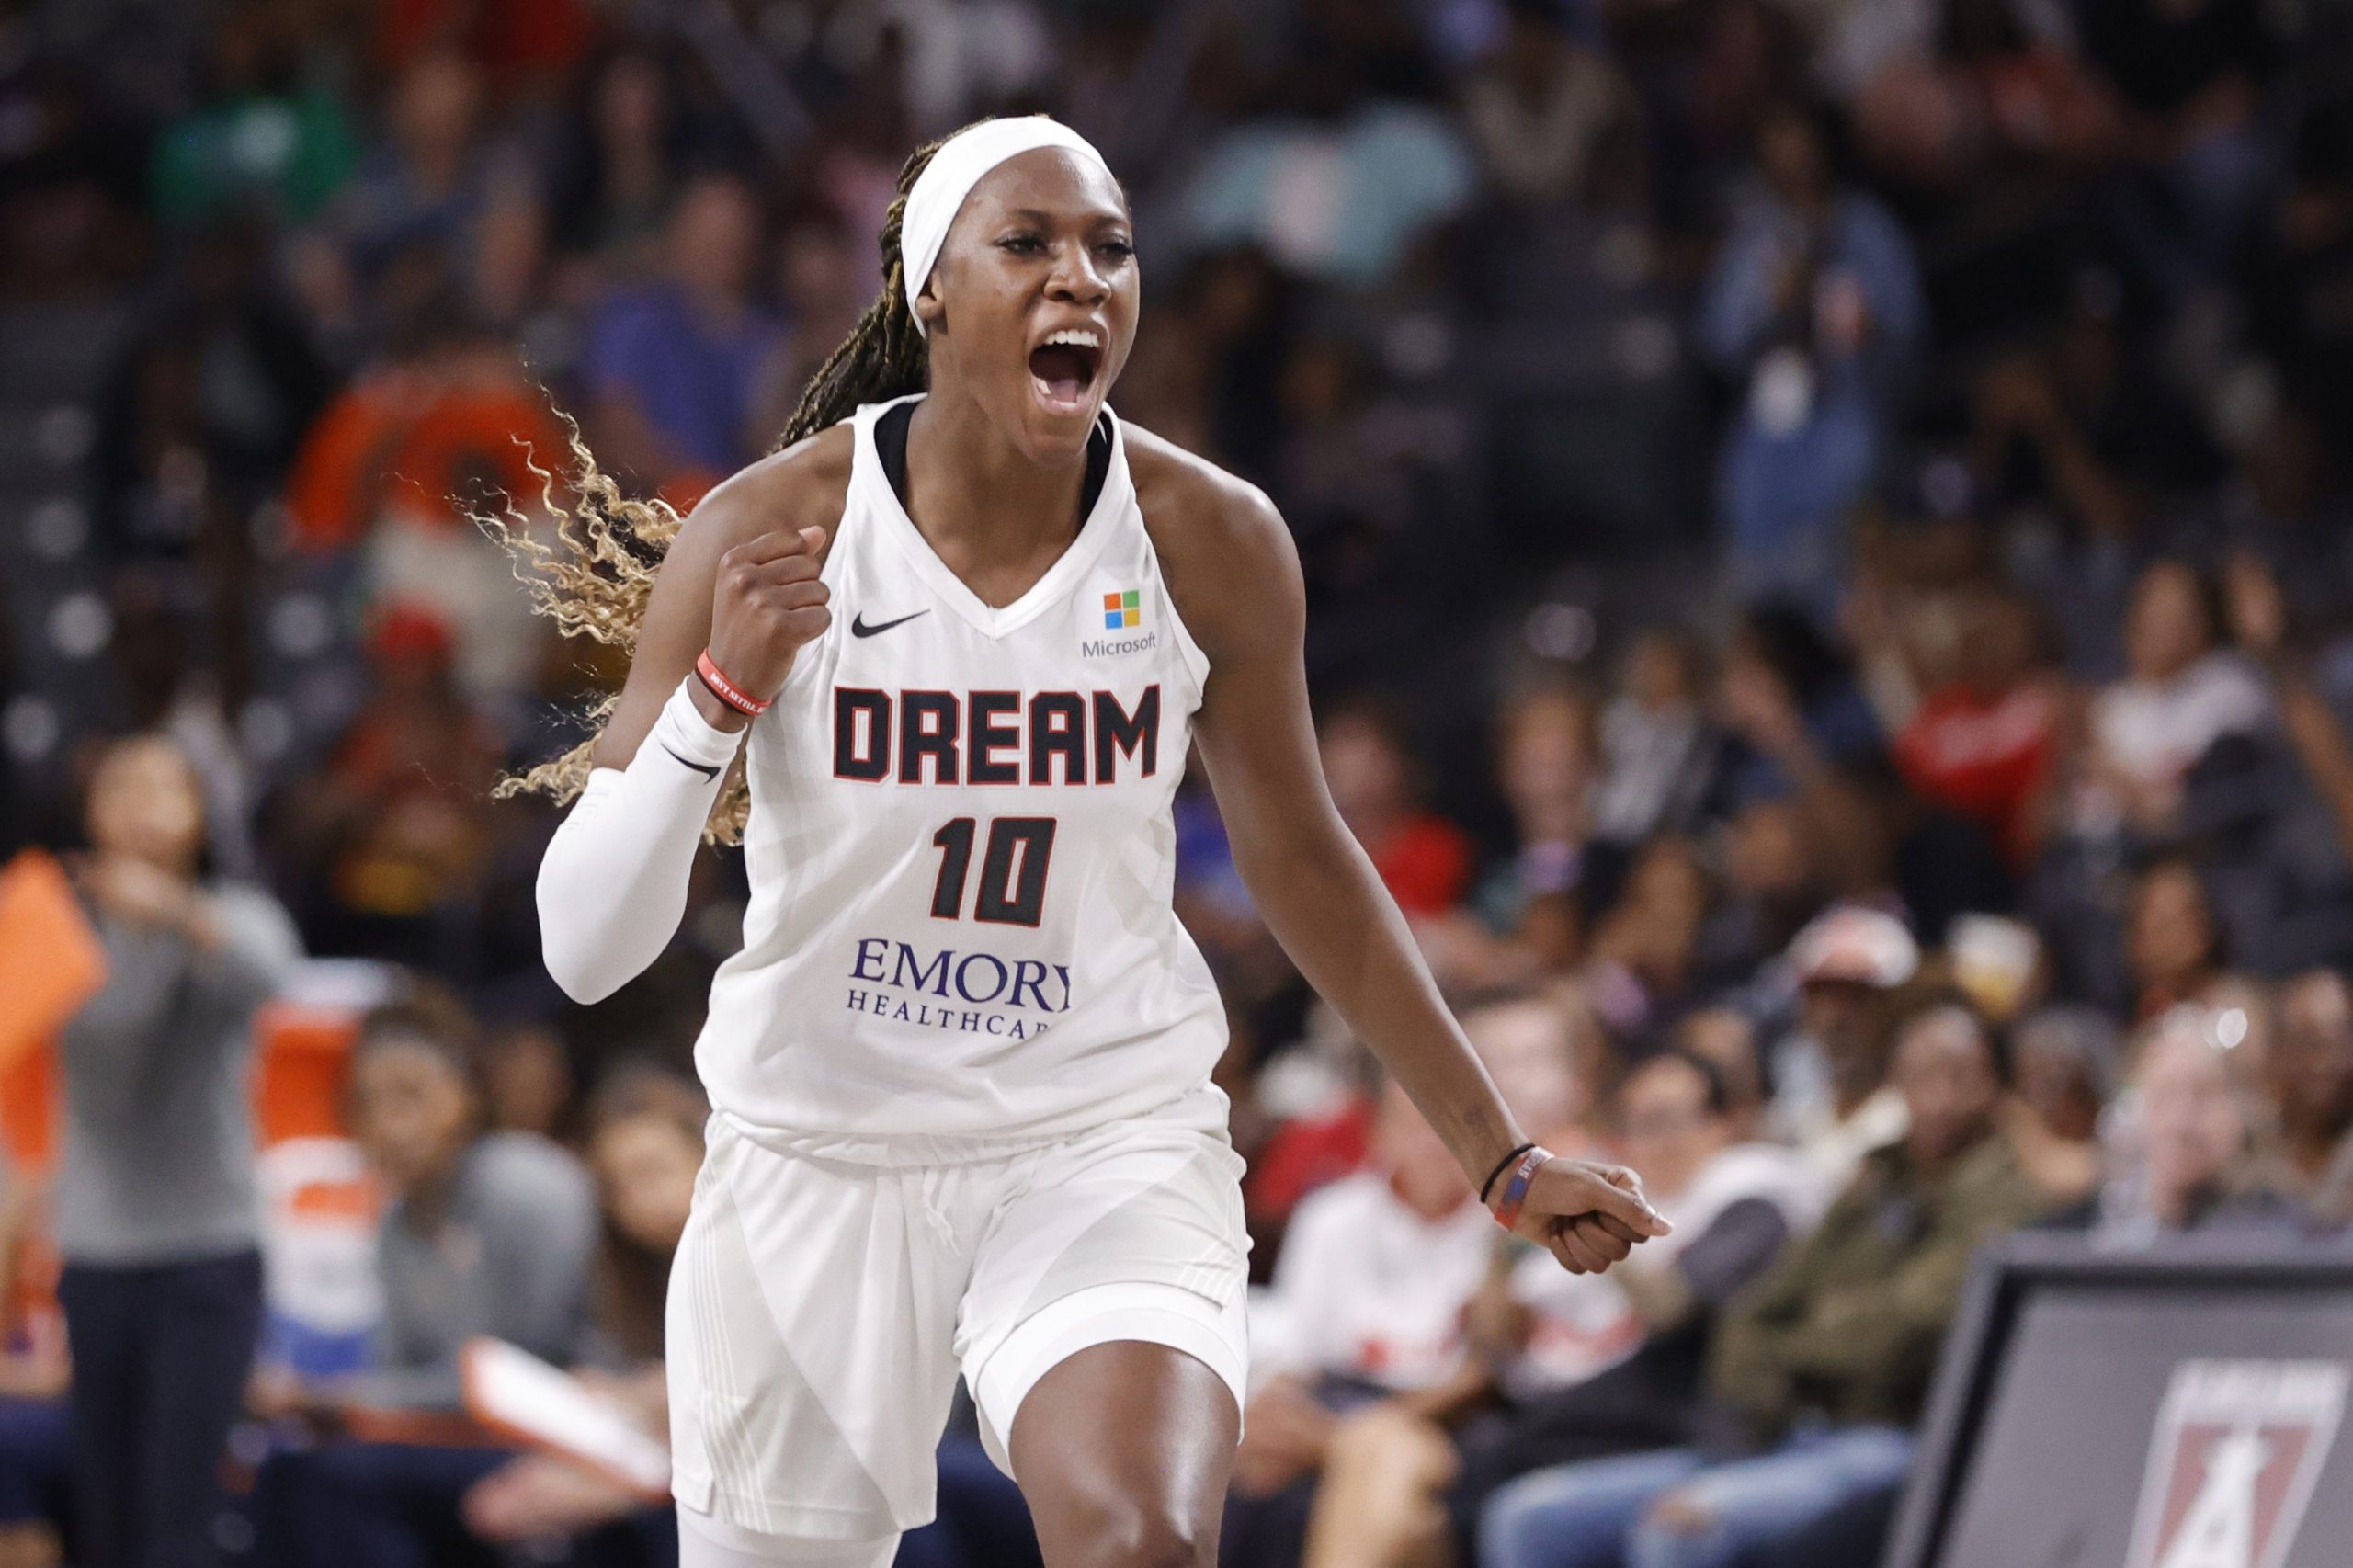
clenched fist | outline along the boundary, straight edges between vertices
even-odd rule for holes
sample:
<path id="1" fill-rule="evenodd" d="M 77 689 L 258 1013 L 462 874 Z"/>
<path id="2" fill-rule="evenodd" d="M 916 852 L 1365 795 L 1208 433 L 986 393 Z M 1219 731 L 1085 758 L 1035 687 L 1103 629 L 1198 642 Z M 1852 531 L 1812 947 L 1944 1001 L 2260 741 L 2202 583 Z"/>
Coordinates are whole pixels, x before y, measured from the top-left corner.
<path id="1" fill-rule="evenodd" d="M 1515 1233 L 1545 1246 L 1570 1273 L 1599 1273 L 1624 1258 L 1642 1241 L 1668 1233 L 1672 1227 L 1650 1205 L 1633 1171 L 1622 1166 L 1554 1156 L 1536 1172 L 1512 1229 Z"/>
<path id="2" fill-rule="evenodd" d="M 813 526 L 800 530 L 773 530 L 729 550 L 721 559 L 714 585 L 710 647 L 710 659 L 730 681 L 758 700 L 771 700 L 786 681 L 799 650 L 823 633 L 831 623 L 830 590 L 819 578 L 825 530 Z M 697 691 L 697 704 L 708 720 L 724 730 L 737 730 L 748 723 L 746 717 L 704 691 Z"/>

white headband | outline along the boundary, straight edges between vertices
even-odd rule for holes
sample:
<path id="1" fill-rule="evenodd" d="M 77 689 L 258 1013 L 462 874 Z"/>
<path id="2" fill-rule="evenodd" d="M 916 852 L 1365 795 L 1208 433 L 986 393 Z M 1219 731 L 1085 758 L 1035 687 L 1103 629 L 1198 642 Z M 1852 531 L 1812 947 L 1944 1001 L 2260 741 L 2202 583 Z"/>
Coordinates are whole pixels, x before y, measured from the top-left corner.
<path id="1" fill-rule="evenodd" d="M 914 304 L 928 279 L 951 225 L 973 186 L 998 165 L 1024 153 L 1043 148 L 1065 148 L 1110 173 L 1097 150 L 1076 131 L 1044 115 L 993 119 L 972 126 L 944 142 L 917 178 L 907 198 L 902 219 L 901 245 L 905 297 L 919 336 L 927 331 Z"/>

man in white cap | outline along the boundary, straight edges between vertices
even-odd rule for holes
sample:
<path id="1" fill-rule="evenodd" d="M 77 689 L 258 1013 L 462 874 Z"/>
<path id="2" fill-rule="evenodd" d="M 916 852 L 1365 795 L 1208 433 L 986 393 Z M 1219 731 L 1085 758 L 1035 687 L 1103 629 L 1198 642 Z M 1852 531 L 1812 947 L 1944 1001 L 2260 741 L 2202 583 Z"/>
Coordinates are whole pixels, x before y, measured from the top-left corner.
<path id="1" fill-rule="evenodd" d="M 1903 1099 L 1885 1080 L 1896 995 L 1917 973 L 1920 959 L 1918 945 L 1900 920 L 1873 908 L 1847 904 L 1833 906 L 1806 926 L 1792 941 L 1786 960 L 1800 988 L 1797 1032 L 1782 1041 L 1775 1053 L 1776 1093 L 1770 1120 L 1834 1187 L 1848 1180 L 1867 1153 L 1900 1139 L 1907 1129 Z"/>

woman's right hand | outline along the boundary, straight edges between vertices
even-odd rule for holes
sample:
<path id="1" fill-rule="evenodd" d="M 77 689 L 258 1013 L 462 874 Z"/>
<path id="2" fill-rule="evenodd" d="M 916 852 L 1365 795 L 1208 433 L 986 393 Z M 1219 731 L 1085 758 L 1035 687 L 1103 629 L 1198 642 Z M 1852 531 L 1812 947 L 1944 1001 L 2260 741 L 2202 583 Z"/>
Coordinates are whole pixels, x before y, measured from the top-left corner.
<path id="1" fill-rule="evenodd" d="M 800 648 L 819 637 L 831 623 L 830 590 L 819 578 L 825 530 L 813 526 L 797 530 L 776 529 L 730 549 L 721 558 L 713 590 L 710 654 L 722 675 L 757 699 L 771 700 L 785 683 Z M 741 730 L 748 718 L 703 689 L 698 681 L 695 698 L 706 719 L 723 731 Z"/>

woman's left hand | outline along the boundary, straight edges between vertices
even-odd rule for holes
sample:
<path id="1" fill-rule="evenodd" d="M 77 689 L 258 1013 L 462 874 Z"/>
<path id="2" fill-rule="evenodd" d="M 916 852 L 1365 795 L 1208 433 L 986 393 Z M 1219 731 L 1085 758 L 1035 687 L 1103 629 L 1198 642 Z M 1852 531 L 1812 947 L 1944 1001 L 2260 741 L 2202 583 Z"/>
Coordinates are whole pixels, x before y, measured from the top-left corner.
<path id="1" fill-rule="evenodd" d="M 1621 1165 L 1554 1156 L 1536 1171 L 1511 1229 L 1517 1234 L 1546 1247 L 1572 1274 L 1599 1273 L 1625 1258 L 1636 1244 L 1669 1233 L 1673 1227 L 1649 1205 L 1635 1172 Z"/>

